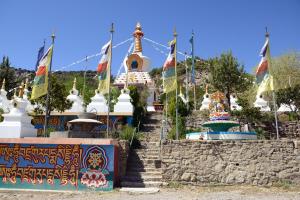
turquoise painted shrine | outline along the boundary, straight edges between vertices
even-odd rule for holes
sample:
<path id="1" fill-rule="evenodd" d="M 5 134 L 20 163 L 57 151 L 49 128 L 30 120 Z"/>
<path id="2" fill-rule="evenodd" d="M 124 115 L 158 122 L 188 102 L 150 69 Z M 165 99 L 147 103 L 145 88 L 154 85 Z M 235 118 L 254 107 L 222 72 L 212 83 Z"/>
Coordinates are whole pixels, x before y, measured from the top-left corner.
<path id="1" fill-rule="evenodd" d="M 105 191 L 112 190 L 117 172 L 115 173 L 116 166 L 115 153 L 115 146 L 112 144 L 97 145 L 93 144 L 55 144 L 21 143 L 0 143 L 0 188 L 13 189 L 26 189 L 49 190 L 86 190 Z"/>

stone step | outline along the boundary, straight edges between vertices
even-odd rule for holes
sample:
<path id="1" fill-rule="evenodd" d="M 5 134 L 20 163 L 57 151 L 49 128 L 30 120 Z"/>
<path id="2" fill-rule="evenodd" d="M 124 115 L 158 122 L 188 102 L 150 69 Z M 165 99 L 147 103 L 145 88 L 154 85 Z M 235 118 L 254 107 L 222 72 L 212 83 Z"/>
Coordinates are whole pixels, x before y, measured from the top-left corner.
<path id="1" fill-rule="evenodd" d="M 130 152 L 130 153 L 134 153 L 138 154 L 142 153 L 149 154 L 159 154 L 160 150 L 159 148 L 155 149 L 135 149 Z"/>
<path id="2" fill-rule="evenodd" d="M 158 175 L 162 176 L 162 171 L 163 170 L 159 169 L 154 170 L 153 168 L 153 171 L 140 172 L 134 171 L 128 171 L 126 174 L 126 176 L 141 176 L 139 177 L 146 176 L 153 176 Z"/>
<path id="3" fill-rule="evenodd" d="M 162 179 L 162 175 L 146 175 L 142 176 L 126 176 L 122 177 L 122 181 L 128 181 L 133 182 L 131 181 L 138 182 L 153 181 L 161 181 Z"/>
<path id="4" fill-rule="evenodd" d="M 156 172 L 161 170 L 160 166 L 159 168 L 153 167 L 148 167 L 150 166 L 146 167 L 132 166 L 128 166 L 127 171 L 127 173 L 131 173 L 142 172 L 150 172 L 148 173 L 152 172 Z"/>
<path id="5" fill-rule="evenodd" d="M 121 187 L 159 187 L 163 185 L 163 182 L 159 181 L 146 181 L 144 182 L 140 181 L 142 182 L 128 181 L 121 181 Z"/>
<path id="6" fill-rule="evenodd" d="M 146 158 L 144 159 L 134 158 L 130 157 L 128 160 L 128 164 L 144 164 L 142 165 L 149 164 L 160 164 L 161 162 L 161 160 L 159 159 L 150 159 Z"/>
<path id="7" fill-rule="evenodd" d="M 161 162 L 146 163 L 136 162 L 134 163 L 128 163 L 127 166 L 129 168 L 161 168 Z"/>

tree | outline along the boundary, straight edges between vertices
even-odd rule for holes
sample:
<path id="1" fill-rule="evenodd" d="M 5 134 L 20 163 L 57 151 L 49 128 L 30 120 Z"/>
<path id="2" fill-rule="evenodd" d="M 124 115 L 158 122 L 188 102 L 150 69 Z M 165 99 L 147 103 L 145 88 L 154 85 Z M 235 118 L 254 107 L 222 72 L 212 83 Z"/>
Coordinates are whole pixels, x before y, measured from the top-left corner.
<path id="1" fill-rule="evenodd" d="M 295 85 L 297 86 L 287 88 L 285 89 L 281 89 L 277 91 L 276 92 L 276 102 L 278 106 L 278 107 L 282 104 L 289 106 L 289 108 L 295 113 L 293 114 L 300 116 L 296 113 L 299 111 L 300 105 L 300 85 Z"/>
<path id="2" fill-rule="evenodd" d="M 60 112 L 62 112 L 66 110 L 67 109 L 71 108 L 72 104 L 73 103 L 66 99 L 68 92 L 64 84 L 59 82 L 56 77 L 52 74 L 51 79 L 50 99 L 49 108 L 48 106 L 49 113 L 48 113 L 49 115 L 51 111 L 56 110 Z M 42 105 L 44 108 L 46 105 L 46 95 L 43 96 L 33 101 L 35 103 L 37 103 L 37 105 Z M 35 111 L 37 113 L 41 113 L 42 110 L 39 106 Z"/>
<path id="3" fill-rule="evenodd" d="M 228 102 L 229 108 L 230 110 L 230 94 L 235 93 L 241 92 L 246 90 L 252 85 L 253 81 L 253 77 L 249 74 L 247 74 L 244 70 L 244 68 L 232 54 L 231 52 L 227 52 L 229 53 L 224 53 L 219 57 L 214 58 L 209 60 L 210 65 L 211 67 L 211 71 L 210 84 L 214 86 L 216 89 L 224 93 L 226 96 Z"/>
<path id="4" fill-rule="evenodd" d="M 146 116 L 147 110 L 146 111 L 148 93 L 148 89 L 146 88 L 140 89 L 135 86 L 132 85 L 127 88 L 130 90 L 130 98 L 131 96 L 133 107 L 134 105 L 133 119 L 132 123 L 134 127 L 138 127 L 139 123 L 144 124 L 142 123 Z"/>
<path id="5" fill-rule="evenodd" d="M 1 83 L 0 83 L 1 85 L 4 78 L 6 80 L 5 89 L 7 92 L 8 90 L 8 98 L 9 98 L 13 95 L 13 91 L 9 91 L 12 89 L 17 87 L 18 86 L 18 82 L 17 78 L 15 74 L 15 70 L 12 68 L 10 63 L 9 58 L 4 56 L 1 64 L 0 65 L 0 79 Z"/>

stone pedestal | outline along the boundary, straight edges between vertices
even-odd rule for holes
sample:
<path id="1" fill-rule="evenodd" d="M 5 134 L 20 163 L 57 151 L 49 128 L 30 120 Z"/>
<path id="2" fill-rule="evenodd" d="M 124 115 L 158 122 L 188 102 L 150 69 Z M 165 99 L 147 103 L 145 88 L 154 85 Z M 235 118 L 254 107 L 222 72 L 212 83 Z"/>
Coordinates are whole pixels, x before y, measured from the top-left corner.
<path id="1" fill-rule="evenodd" d="M 108 108 L 106 100 L 104 96 L 97 90 L 95 90 L 95 96 L 91 98 L 92 101 L 91 102 L 87 107 L 87 112 L 108 112 Z"/>
<path id="2" fill-rule="evenodd" d="M 233 110 L 241 110 L 242 108 L 242 107 L 238 105 L 237 101 L 237 97 L 234 95 L 230 95 L 230 101 L 231 107 L 230 105 L 232 111 Z"/>
<path id="3" fill-rule="evenodd" d="M 37 131 L 31 123 L 32 118 L 27 115 L 26 110 L 27 102 L 20 98 L 17 98 L 12 101 L 12 107 L 11 111 L 7 114 L 3 114 L 4 120 L 4 121 L 0 123 L 0 138 L 15 138 L 32 137 L 36 137 L 37 135 Z"/>
<path id="4" fill-rule="evenodd" d="M 270 111 L 270 107 L 268 106 L 268 102 L 264 100 L 262 96 L 261 95 L 257 95 L 256 97 L 256 101 L 254 103 L 254 107 L 257 107 L 261 109 L 259 110 L 265 112 Z"/>
<path id="5" fill-rule="evenodd" d="M 207 109 L 208 111 L 209 107 L 209 106 L 211 102 L 211 101 L 210 97 L 208 93 L 207 93 L 203 95 L 203 100 L 201 104 L 200 110 L 203 110 Z"/>
<path id="6" fill-rule="evenodd" d="M 115 105 L 114 108 L 114 112 L 128 112 L 132 113 L 133 111 L 133 106 L 131 102 L 131 98 L 129 94 L 129 90 L 127 89 L 123 89 L 120 96 L 118 97 L 118 101 Z"/>

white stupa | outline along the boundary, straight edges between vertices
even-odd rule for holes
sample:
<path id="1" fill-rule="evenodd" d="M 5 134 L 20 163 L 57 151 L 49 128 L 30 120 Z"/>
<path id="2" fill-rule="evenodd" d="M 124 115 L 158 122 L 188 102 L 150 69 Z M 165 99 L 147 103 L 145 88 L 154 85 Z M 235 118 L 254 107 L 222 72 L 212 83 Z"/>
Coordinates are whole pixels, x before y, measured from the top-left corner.
<path id="1" fill-rule="evenodd" d="M 120 96 L 118 97 L 118 101 L 115 105 L 114 108 L 114 112 L 120 112 L 133 113 L 133 106 L 131 102 L 131 98 L 129 94 L 130 91 L 126 88 L 124 88 L 121 92 Z"/>
<path id="2" fill-rule="evenodd" d="M 266 112 L 271 110 L 269 106 L 268 107 L 268 102 L 263 99 L 262 95 L 257 95 L 256 97 L 256 101 L 254 103 L 254 107 L 256 107 L 260 108 L 260 111 Z"/>
<path id="3" fill-rule="evenodd" d="M 9 101 L 7 98 L 7 91 L 5 89 L 5 79 L 3 79 L 2 86 L 0 92 L 0 108 L 3 109 L 4 113 L 8 113 L 9 111 L 10 102 Z"/>
<path id="4" fill-rule="evenodd" d="M 28 79 L 26 79 L 24 92 L 23 97 L 24 101 L 28 102 L 27 103 L 26 110 L 27 113 L 29 113 L 33 112 L 34 108 L 30 101 L 29 102 L 28 95 L 29 92 L 28 87 Z"/>
<path id="5" fill-rule="evenodd" d="M 293 112 L 291 111 L 295 110 L 296 106 L 295 108 L 295 105 L 291 105 L 291 107 L 285 104 L 281 104 L 278 110 L 276 111 L 281 112 Z"/>
<path id="6" fill-rule="evenodd" d="M 105 98 L 100 92 L 97 88 L 95 91 L 95 96 L 91 98 L 91 102 L 92 103 L 88 104 L 87 108 L 87 112 L 108 112 L 108 107 L 107 102 Z"/>
<path id="7" fill-rule="evenodd" d="M 207 109 L 208 111 L 209 107 L 209 106 L 211 102 L 210 95 L 208 93 L 208 86 L 206 86 L 206 91 L 204 95 L 203 94 L 203 99 L 201 105 L 200 110 L 204 110 Z"/>
<path id="8" fill-rule="evenodd" d="M 241 110 L 242 108 L 242 107 L 238 105 L 237 100 L 237 99 L 236 95 L 232 94 L 234 95 L 230 95 L 230 101 L 231 107 L 230 105 L 231 109 L 232 110 Z"/>
<path id="9" fill-rule="evenodd" d="M 154 82 L 151 78 L 148 72 L 150 69 L 150 59 L 146 56 L 143 55 L 142 50 L 142 45 L 141 40 L 144 35 L 142 28 L 140 23 L 137 23 L 135 30 L 133 34 L 134 40 L 134 52 L 125 58 L 123 64 L 125 67 L 126 72 L 119 75 L 114 81 L 114 85 L 120 88 L 125 88 L 129 85 L 134 85 L 142 89 L 146 87 L 148 88 L 149 94 L 147 101 L 147 111 L 151 112 L 155 111 L 153 104 L 154 100 L 154 95 L 156 88 Z"/>
<path id="10" fill-rule="evenodd" d="M 65 111 L 68 112 L 83 112 L 84 110 L 83 104 L 83 100 L 82 99 L 80 95 L 79 97 L 79 93 L 77 89 L 76 88 L 76 78 L 74 78 L 73 87 L 70 91 L 70 95 L 67 96 L 67 99 L 73 103 L 71 109 Z"/>
<path id="11" fill-rule="evenodd" d="M 4 121 L 0 123 L 0 138 L 15 138 L 32 137 L 36 137 L 37 135 L 37 131 L 31 123 L 32 118 L 27 115 L 26 111 L 27 103 L 23 98 L 23 96 L 24 88 L 21 88 L 19 93 L 19 97 L 17 97 L 15 92 L 14 98 L 12 101 L 12 106 L 10 112 L 7 114 L 3 114 L 4 120 Z"/>

